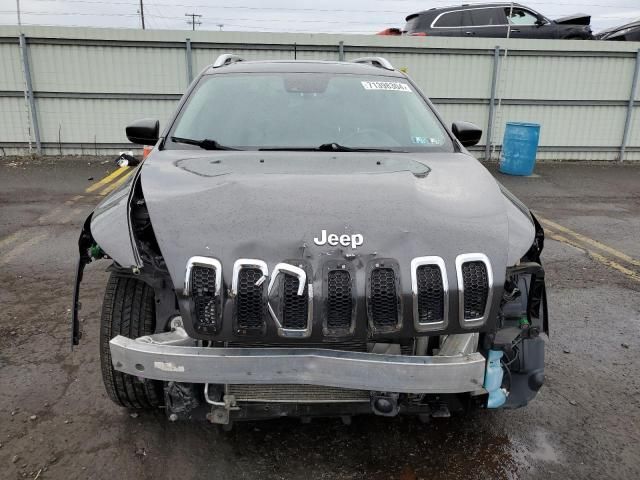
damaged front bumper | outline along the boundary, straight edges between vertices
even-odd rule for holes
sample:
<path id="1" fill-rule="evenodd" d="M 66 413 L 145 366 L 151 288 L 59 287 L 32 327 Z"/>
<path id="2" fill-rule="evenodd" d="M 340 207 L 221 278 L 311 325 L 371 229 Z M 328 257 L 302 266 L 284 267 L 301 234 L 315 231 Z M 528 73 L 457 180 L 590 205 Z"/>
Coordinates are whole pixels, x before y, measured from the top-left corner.
<path id="1" fill-rule="evenodd" d="M 461 393 L 482 391 L 486 364 L 485 356 L 477 352 L 446 356 L 408 356 L 308 348 L 216 348 L 197 346 L 196 341 L 188 337 L 181 327 L 173 331 L 134 339 L 118 336 L 111 340 L 110 347 L 113 365 L 116 370 L 135 376 L 157 380 L 187 383 L 216 384 L 269 384 L 314 385 L 374 391 L 404 393 Z"/>

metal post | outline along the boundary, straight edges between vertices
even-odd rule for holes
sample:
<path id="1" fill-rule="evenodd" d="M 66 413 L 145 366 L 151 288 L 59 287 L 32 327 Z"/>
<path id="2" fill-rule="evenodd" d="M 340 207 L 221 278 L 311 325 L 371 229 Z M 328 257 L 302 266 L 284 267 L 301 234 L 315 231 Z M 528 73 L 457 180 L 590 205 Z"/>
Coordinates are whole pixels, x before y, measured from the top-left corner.
<path id="1" fill-rule="evenodd" d="M 140 7 L 141 25 L 142 29 L 145 30 L 144 8 L 143 1 L 144 0 L 140 0 Z"/>
<path id="2" fill-rule="evenodd" d="M 192 47 L 190 38 L 186 38 L 186 60 L 187 72 L 188 84 L 192 83 L 193 77 L 192 53 Z"/>
<path id="3" fill-rule="evenodd" d="M 631 88 L 630 96 L 627 108 L 626 116 L 623 135 L 620 151 L 619 161 L 622 162 L 624 161 L 625 150 L 627 146 L 630 129 L 632 121 L 632 117 L 634 106 L 638 83 L 638 79 L 640 68 L 640 49 L 638 49 L 636 53 L 634 73 Z"/>
<path id="4" fill-rule="evenodd" d="M 31 113 L 32 127 L 33 128 L 36 145 L 36 150 L 37 154 L 41 154 L 42 152 L 39 127 L 37 116 L 36 105 L 32 85 L 30 68 L 29 66 L 28 53 L 25 35 L 21 33 L 19 38 L 22 55 L 22 59 L 29 103 Z"/>
<path id="5" fill-rule="evenodd" d="M 494 107 L 495 101 L 498 70 L 500 59 L 500 46 L 496 46 L 494 50 L 493 68 L 489 108 L 485 145 L 485 156 L 484 160 L 486 161 L 490 160 L 491 154 L 491 145 L 494 116 Z"/>
<path id="6" fill-rule="evenodd" d="M 345 60 L 344 47 L 344 43 L 345 42 L 341 41 L 339 43 L 339 56 L 338 60 L 340 61 L 344 61 Z"/>

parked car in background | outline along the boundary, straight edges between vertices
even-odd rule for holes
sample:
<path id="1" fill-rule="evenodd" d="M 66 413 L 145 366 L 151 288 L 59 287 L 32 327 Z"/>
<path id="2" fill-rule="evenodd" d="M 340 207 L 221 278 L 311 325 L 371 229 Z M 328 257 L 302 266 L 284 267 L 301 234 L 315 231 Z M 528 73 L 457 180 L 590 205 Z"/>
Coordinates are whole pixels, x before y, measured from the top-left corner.
<path id="1" fill-rule="evenodd" d="M 409 15 L 403 33 L 410 35 L 429 36 L 505 37 L 520 38 L 565 39 L 589 39 L 593 38 L 590 26 L 590 15 L 580 14 L 555 20 L 551 20 L 539 13 L 527 7 L 518 4 L 506 3 L 491 3 L 487 4 L 463 5 L 432 9 Z"/>
<path id="2" fill-rule="evenodd" d="M 376 35 L 393 36 L 398 36 L 402 35 L 402 31 L 400 28 L 396 28 L 392 27 L 393 28 L 388 28 L 377 33 Z"/>
<path id="3" fill-rule="evenodd" d="M 640 41 L 640 18 L 636 21 L 620 26 L 614 27 L 600 32 L 594 37 L 597 39 L 604 40 L 627 41 Z"/>

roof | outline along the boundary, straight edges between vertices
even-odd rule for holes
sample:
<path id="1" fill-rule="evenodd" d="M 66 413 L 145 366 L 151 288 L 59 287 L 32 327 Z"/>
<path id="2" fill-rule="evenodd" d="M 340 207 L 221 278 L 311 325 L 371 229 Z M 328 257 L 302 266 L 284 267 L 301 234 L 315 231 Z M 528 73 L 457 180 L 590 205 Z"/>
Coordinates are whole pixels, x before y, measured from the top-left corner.
<path id="1" fill-rule="evenodd" d="M 401 72 L 389 70 L 368 64 L 334 61 L 294 60 L 265 60 L 261 61 L 245 61 L 237 62 L 217 68 L 209 67 L 204 74 L 239 73 L 274 72 L 284 73 L 289 72 L 312 73 L 327 73 L 350 74 L 377 75 L 381 76 L 400 77 L 405 76 Z"/>
<path id="2" fill-rule="evenodd" d="M 435 7 L 430 9 L 417 12 L 407 16 L 405 20 L 409 21 L 408 20 L 415 17 L 419 15 L 428 14 L 441 13 L 454 10 L 460 10 L 480 8 L 501 7 L 509 7 L 513 5 L 513 7 L 522 7 L 524 6 L 518 3 L 504 2 L 492 2 L 494 3 L 470 4 L 460 4 L 441 7 Z"/>

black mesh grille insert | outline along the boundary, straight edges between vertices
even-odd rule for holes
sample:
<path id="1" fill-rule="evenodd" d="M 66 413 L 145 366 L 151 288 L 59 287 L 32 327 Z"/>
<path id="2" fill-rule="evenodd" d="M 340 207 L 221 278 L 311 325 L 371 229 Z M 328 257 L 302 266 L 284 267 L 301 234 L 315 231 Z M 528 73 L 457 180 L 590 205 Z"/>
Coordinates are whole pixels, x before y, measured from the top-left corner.
<path id="1" fill-rule="evenodd" d="M 283 285 L 283 313 L 282 324 L 285 329 L 305 329 L 307 326 L 308 304 L 308 298 L 307 285 L 302 295 L 297 295 L 299 283 L 298 278 L 292 275 L 285 274 Z"/>
<path id="2" fill-rule="evenodd" d="M 480 318 L 484 316 L 489 289 L 489 283 L 486 265 L 480 261 L 471 261 L 463 264 L 462 268 L 464 295 L 464 320 L 471 319 Z"/>
<path id="3" fill-rule="evenodd" d="M 417 300 L 419 323 L 441 322 L 444 318 L 444 292 L 441 269 L 436 265 L 422 265 L 417 268 L 416 273 L 418 292 Z"/>
<path id="4" fill-rule="evenodd" d="M 327 307 L 327 326 L 329 329 L 340 328 L 350 328 L 352 320 L 352 314 L 353 300 L 351 286 L 351 276 L 349 272 L 344 270 L 333 270 L 328 272 Z"/>
<path id="5" fill-rule="evenodd" d="M 191 293 L 194 303 L 195 309 L 196 323 L 202 325 L 215 327 L 217 322 L 218 312 L 218 302 L 215 297 L 216 285 L 216 269 L 211 267 L 193 266 L 191 270 Z"/>
<path id="6" fill-rule="evenodd" d="M 396 289 L 395 274 L 393 268 L 376 268 L 371 271 L 370 288 L 370 302 L 371 320 L 374 326 L 383 328 L 396 327 L 398 320 L 398 301 Z"/>
<path id="7" fill-rule="evenodd" d="M 254 285 L 263 276 L 262 272 L 259 268 L 245 267 L 240 270 L 238 274 L 238 278 L 236 304 L 236 316 L 238 329 L 258 329 L 263 327 L 263 294 L 266 282 L 258 286 Z"/>

